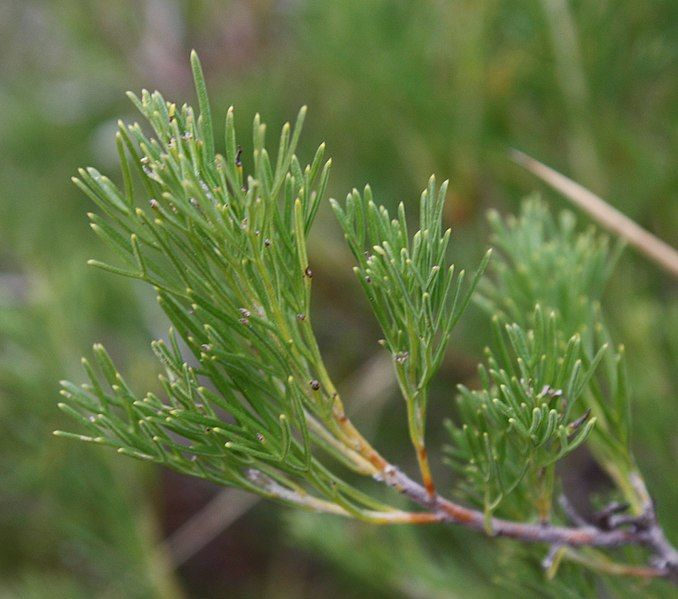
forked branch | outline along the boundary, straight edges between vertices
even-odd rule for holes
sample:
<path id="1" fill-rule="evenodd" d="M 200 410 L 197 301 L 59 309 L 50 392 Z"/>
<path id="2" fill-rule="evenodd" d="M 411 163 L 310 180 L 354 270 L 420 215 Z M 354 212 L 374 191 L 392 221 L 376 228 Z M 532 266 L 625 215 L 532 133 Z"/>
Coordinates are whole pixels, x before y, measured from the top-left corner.
<path id="1" fill-rule="evenodd" d="M 123 170 L 123 190 L 94 169 L 82 169 L 76 182 L 103 212 L 90 215 L 93 230 L 121 257 L 122 267 L 93 261 L 93 265 L 151 284 L 173 327 L 167 341 L 152 343 L 165 372 L 160 377 L 164 400 L 154 393 L 136 396 L 101 345 L 94 348 L 95 364 L 83 360 L 90 382 L 80 387 L 63 381 L 64 409 L 88 434 L 55 434 L 115 448 L 122 455 L 162 464 L 184 474 L 273 498 L 292 506 L 384 524 L 451 523 L 494 536 L 551 546 L 545 563 L 550 577 L 564 557 L 604 572 L 678 581 L 678 555 L 662 531 L 642 479 L 633 473 L 623 349 L 614 349 L 596 308 L 610 267 L 606 243 L 590 235 L 576 236 L 571 218 L 556 224 L 540 206 L 528 202 L 521 218 L 506 225 L 494 217 L 497 247 L 505 256 L 480 298 L 490 310 L 498 351 L 487 350 L 487 364 L 479 367 L 481 390 L 459 389 L 459 426 L 451 425 L 450 465 L 467 475 L 466 488 L 483 499 L 484 511 L 467 507 L 438 495 L 431 477 L 425 442 L 428 385 L 441 365 L 452 332 L 488 264 L 488 252 L 470 282 L 446 258 L 451 231 L 442 227 L 446 188 L 431 178 L 420 202 L 419 230 L 410 237 L 403 203 L 393 215 L 373 201 L 369 187 L 332 204 L 357 263 L 355 272 L 383 332 L 382 346 L 388 351 L 407 410 L 409 430 L 422 476 L 417 483 L 377 452 L 350 420 L 328 372 L 312 328 L 310 295 L 313 274 L 306 247 L 307 236 L 326 190 L 331 162 L 324 159 L 324 143 L 304 169 L 294 153 L 306 110 L 301 109 L 294 128 L 284 124 L 275 161 L 264 147 L 265 128 L 257 114 L 253 122 L 252 167 L 246 175 L 236 139 L 233 108 L 226 114 L 224 155 L 214 153 L 214 134 L 202 70 L 196 55 L 191 57 L 201 111 L 168 102 L 158 93 L 130 97 L 153 127 L 156 136 L 148 139 L 139 124 L 118 127 L 117 142 Z M 572 527 L 551 525 L 555 464 L 587 440 L 635 509 L 632 517 L 614 505 L 590 523 L 574 515 Z M 333 465 L 379 480 L 420 507 L 405 512 L 355 488 Z M 617 564 L 596 550 L 625 545 L 644 546 L 653 556 L 649 566 Z M 507 496 L 537 510 L 541 523 L 518 522 L 492 517 Z M 188 364 L 181 341 L 192 353 L 194 365 Z M 141 193 L 133 189 L 136 178 L 144 185 Z M 138 205 L 139 196 L 148 200 L 148 209 Z M 328 466 L 322 457 L 331 456 L 337 461 Z"/>
<path id="2" fill-rule="evenodd" d="M 493 517 L 488 523 L 483 512 L 460 505 L 437 494 L 432 499 L 425 489 L 392 464 L 388 464 L 382 472 L 382 480 L 389 486 L 424 508 L 436 517 L 434 521 L 456 524 L 497 537 L 505 537 L 528 543 L 544 543 L 552 546 L 612 548 L 627 545 L 645 546 L 652 554 L 650 567 L 622 566 L 618 564 L 615 573 L 633 576 L 665 578 L 678 585 L 678 552 L 667 539 L 657 519 L 653 503 L 650 499 L 642 479 L 638 474 L 633 474 L 631 482 L 640 495 L 647 498 L 644 513 L 639 517 L 626 519 L 617 526 L 613 522 L 608 529 L 582 522 L 574 527 L 555 526 L 550 524 L 537 524 L 511 521 Z"/>

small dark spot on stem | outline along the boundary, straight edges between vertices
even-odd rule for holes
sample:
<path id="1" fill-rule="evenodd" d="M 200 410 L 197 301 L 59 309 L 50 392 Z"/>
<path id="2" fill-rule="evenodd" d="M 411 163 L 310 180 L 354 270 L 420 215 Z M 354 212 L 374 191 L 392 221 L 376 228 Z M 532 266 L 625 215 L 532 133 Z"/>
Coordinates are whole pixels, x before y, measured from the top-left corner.
<path id="1" fill-rule="evenodd" d="M 583 424 L 588 420 L 592 411 L 589 407 L 581 416 L 569 424 L 568 431 L 570 435 L 574 434 L 581 426 Z"/>
<path id="2" fill-rule="evenodd" d="M 402 364 L 407 361 L 408 357 L 409 359 L 409 354 L 407 351 L 399 352 L 395 355 L 395 361 L 400 364 Z"/>

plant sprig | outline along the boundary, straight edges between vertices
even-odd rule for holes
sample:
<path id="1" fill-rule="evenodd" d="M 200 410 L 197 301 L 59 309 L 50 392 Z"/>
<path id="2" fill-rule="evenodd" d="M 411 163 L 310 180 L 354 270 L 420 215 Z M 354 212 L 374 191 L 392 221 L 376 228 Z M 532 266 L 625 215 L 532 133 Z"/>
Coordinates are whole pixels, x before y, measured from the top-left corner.
<path id="1" fill-rule="evenodd" d="M 467 494 L 482 506 L 488 518 L 513 493 L 519 497 L 511 497 L 513 511 L 532 505 L 540 520 L 546 522 L 551 518 L 555 465 L 587 440 L 597 422 L 590 409 L 582 408 L 581 399 L 607 349 L 603 344 L 591 362 L 585 359 L 579 334 L 565 340 L 555 312 L 545 315 L 538 304 L 533 313 L 534 327 L 526 331 L 516 323 L 501 326 L 498 319 L 494 320 L 497 351 L 487 350 L 487 366 L 479 366 L 480 390 L 472 390 L 460 385 L 458 398 L 461 426 L 447 422 L 453 444 L 447 448 L 448 463 L 465 476 Z"/>
<path id="2" fill-rule="evenodd" d="M 91 260 L 92 265 L 151 284 L 172 326 L 168 339 L 151 344 L 164 372 L 160 376 L 161 393 L 135 394 L 101 345 L 94 345 L 94 361 L 82 360 L 90 382 L 81 386 L 63 381 L 61 408 L 77 421 L 85 434 L 56 432 L 61 436 L 113 447 L 123 455 L 160 464 L 221 485 L 241 488 L 292 506 L 383 524 L 449 522 L 494 535 L 551 545 L 559 559 L 547 559 L 551 576 L 562 558 L 584 561 L 575 548 L 588 548 L 594 564 L 606 563 L 599 549 L 628 545 L 648 546 L 659 565 L 641 567 L 614 564 L 615 572 L 678 579 L 678 554 L 666 540 L 630 451 L 628 397 L 622 349 L 615 349 L 601 318 L 599 298 L 612 265 L 606 243 L 591 233 L 577 234 L 568 215 L 556 223 L 540 203 L 527 202 L 520 219 L 491 218 L 501 253 L 478 301 L 493 314 L 495 341 L 480 372 L 480 389 L 460 388 L 458 420 L 451 426 L 450 463 L 465 477 L 459 488 L 483 509 L 470 508 L 440 496 L 432 480 L 425 440 L 428 385 L 440 366 L 451 332 L 468 304 L 489 260 L 489 252 L 468 285 L 446 258 L 451 231 L 442 228 L 446 187 L 431 179 L 420 200 L 419 229 L 410 237 L 403 203 L 394 218 L 374 202 L 370 189 L 349 194 L 345 205 L 332 204 L 357 263 L 356 272 L 382 330 L 407 407 L 410 435 L 417 455 L 423 486 L 384 458 L 352 424 L 327 369 L 311 325 L 312 269 L 305 242 L 327 187 L 330 167 L 322 144 L 305 168 L 295 154 L 306 108 L 301 108 L 295 126 L 283 125 L 275 157 L 269 155 L 265 141 L 266 128 L 257 114 L 252 127 L 252 170 L 246 173 L 230 107 L 225 118 L 224 154 L 216 153 L 211 112 L 200 61 L 191 55 L 200 111 L 166 101 L 158 92 L 129 96 L 154 131 L 149 137 L 139 124 L 119 125 L 116 140 L 122 171 L 122 189 L 93 168 L 81 169 L 75 182 L 102 212 L 89 215 L 92 228 L 121 260 L 117 265 Z M 556 464 L 586 441 L 636 511 L 602 525 L 583 523 L 577 515 L 571 527 L 559 525 L 571 513 L 553 509 Z M 405 512 L 349 479 L 350 472 L 372 478 L 403 494 L 418 509 Z M 510 515 L 510 520 L 495 517 L 495 510 Z"/>
<path id="3" fill-rule="evenodd" d="M 576 230 L 574 216 L 569 212 L 563 212 L 557 220 L 549 212 L 543 203 L 534 198 L 524 203 L 520 217 L 503 219 L 495 212 L 490 212 L 489 219 L 494 232 L 494 241 L 500 252 L 492 267 L 493 275 L 481 282 L 481 294 L 475 299 L 497 320 L 505 324 L 513 322 L 521 328 L 534 327 L 534 320 L 530 316 L 536 304 L 540 305 L 543 312 L 552 311 L 557 317 L 561 334 L 567 337 L 577 335 L 580 340 L 582 368 L 589 368 L 594 362 L 601 361 L 597 373 L 582 390 L 582 403 L 598 421 L 591 438 L 591 447 L 600 462 L 623 491 L 626 499 L 639 514 L 645 501 L 629 482 L 637 469 L 630 448 L 630 399 L 626 377 L 625 354 L 623 346 L 615 344 L 605 324 L 600 305 L 605 285 L 623 248 L 623 242 L 618 242 L 612 250 L 606 237 L 597 235 L 591 227 L 582 233 Z M 601 359 L 597 351 L 604 346 L 608 347 Z"/>
<path id="4" fill-rule="evenodd" d="M 451 229 L 442 230 L 443 209 L 448 185 L 447 180 L 437 190 L 435 178 L 431 176 L 427 189 L 421 194 L 419 228 L 410 241 L 403 202 L 398 205 L 397 218 L 391 218 L 387 209 L 373 202 L 371 189 L 367 185 L 362 196 L 356 189 L 347 197 L 345 207 L 332 200 L 332 206 L 345 233 L 345 238 L 357 262 L 354 269 L 384 334 L 383 343 L 392 355 L 399 387 L 406 402 L 410 436 L 416 452 L 423 481 L 430 495 L 435 493 L 425 443 L 425 430 L 429 383 L 440 367 L 452 330 L 466 308 L 477 284 L 488 263 L 490 252 L 486 254 L 471 283 L 464 289 L 465 271 L 455 273 L 455 266 L 447 261 L 447 252 Z"/>
<path id="5" fill-rule="evenodd" d="M 311 163 L 303 168 L 294 154 L 305 114 L 302 107 L 295 126 L 283 125 L 276 159 L 271 158 L 265 146 L 265 126 L 256 115 L 253 127 L 253 172 L 245 176 L 240 147 L 235 140 L 234 109 L 228 109 L 225 125 L 225 155 L 213 153 L 211 116 L 199 62 L 191 57 L 200 104 L 199 116 L 187 105 L 178 108 L 156 92 L 129 96 L 151 125 L 155 135 L 149 139 L 138 124 L 119 126 L 118 135 L 126 191 L 93 169 L 81 169 L 75 182 L 108 216 L 90 215 L 93 230 L 123 259 L 122 267 L 91 260 L 94 266 L 145 281 L 155 287 L 158 302 L 174 326 L 168 342 L 156 341 L 153 349 L 166 370 L 160 380 L 167 402 L 152 394 L 138 398 L 126 384 L 101 346 L 95 346 L 95 360 L 110 390 L 105 390 L 94 368 L 85 362 L 91 381 L 83 389 L 64 382 L 64 393 L 72 404 L 92 415 L 78 418 L 92 434 L 85 439 L 116 447 L 119 452 L 139 459 L 159 462 L 185 473 L 286 500 L 293 496 L 315 506 L 322 500 L 325 509 L 361 514 L 377 504 L 350 486 L 323 465 L 312 451 L 317 447 L 353 470 L 372 475 L 375 467 L 359 454 L 338 421 L 344 411 L 321 357 L 311 326 L 310 291 L 313 276 L 306 250 L 306 237 L 326 188 L 331 162 L 324 159 L 324 144 L 319 147 Z M 140 195 L 132 186 L 132 171 L 145 185 L 147 208 L 136 206 Z M 196 364 L 190 367 L 179 348 L 177 333 L 188 347 Z M 311 498 L 307 485 L 319 492 L 319 498 Z M 78 417 L 70 404 L 61 408 Z"/>

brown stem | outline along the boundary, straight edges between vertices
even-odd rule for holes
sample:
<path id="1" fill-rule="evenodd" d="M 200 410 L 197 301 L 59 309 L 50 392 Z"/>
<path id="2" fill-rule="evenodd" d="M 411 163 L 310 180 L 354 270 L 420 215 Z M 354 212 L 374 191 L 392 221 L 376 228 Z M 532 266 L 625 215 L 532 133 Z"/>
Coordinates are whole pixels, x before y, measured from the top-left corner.
<path id="1" fill-rule="evenodd" d="M 593 555 L 590 551 L 585 554 L 580 553 L 571 548 L 565 548 L 565 553 L 564 557 L 569 560 L 580 564 L 592 570 L 611 575 L 650 579 L 667 576 L 662 569 L 651 566 L 641 566 L 619 563 L 605 559 L 601 559 L 598 555 Z"/>
<path id="2" fill-rule="evenodd" d="M 346 440 L 350 448 L 365 458 L 375 469 L 377 473 L 382 471 L 388 466 L 388 462 L 382 457 L 360 433 L 351 422 L 346 415 L 339 395 L 335 394 L 332 414 L 333 418 Z"/>
<path id="3" fill-rule="evenodd" d="M 653 551 L 654 563 L 652 568 L 635 569 L 629 566 L 626 573 L 642 572 L 643 576 L 664 577 L 678 585 L 678 554 L 667 540 L 652 511 L 645 514 L 646 524 L 632 529 L 603 530 L 592 525 L 569 527 L 516 522 L 493 517 L 490 522 L 491 536 L 511 538 L 525 542 L 574 547 L 601 547 L 608 548 L 626 545 L 642 545 Z M 395 466 L 389 464 L 383 471 L 383 481 L 402 494 L 440 517 L 440 521 L 457 524 L 482 532 L 487 532 L 485 515 L 480 511 L 462 506 L 440 496 L 430 497 L 425 488 L 412 480 Z"/>
<path id="4" fill-rule="evenodd" d="M 491 536 L 512 538 L 523 542 L 547 544 L 553 546 L 613 548 L 624 545 L 640 545 L 649 549 L 653 556 L 652 568 L 636 569 L 630 566 L 625 572 L 630 575 L 636 572 L 645 577 L 662 577 L 678 585 L 678 551 L 670 544 L 657 520 L 655 510 L 642 478 L 637 473 L 633 473 L 630 482 L 638 495 L 644 499 L 644 513 L 627 529 L 618 528 L 607 530 L 580 522 L 576 527 L 553 526 L 547 523 L 539 524 L 518 522 L 495 518 L 488 520 L 483 512 L 457 504 L 437 494 L 432 494 L 380 455 L 353 425 L 344 412 L 343 407 L 337 395 L 333 412 L 334 419 L 351 442 L 353 449 L 369 461 L 377 471 L 375 477 L 427 510 L 432 517 L 418 517 L 417 523 L 447 522 L 460 525 L 486 534 L 490 531 Z M 408 521 L 405 516 L 398 521 L 404 523 Z"/>
<path id="5" fill-rule="evenodd" d="M 426 490 L 429 497 L 433 498 L 436 493 L 435 484 L 434 484 L 429 464 L 427 450 L 423 443 L 415 445 L 419 467 L 421 473 L 423 486 Z"/>

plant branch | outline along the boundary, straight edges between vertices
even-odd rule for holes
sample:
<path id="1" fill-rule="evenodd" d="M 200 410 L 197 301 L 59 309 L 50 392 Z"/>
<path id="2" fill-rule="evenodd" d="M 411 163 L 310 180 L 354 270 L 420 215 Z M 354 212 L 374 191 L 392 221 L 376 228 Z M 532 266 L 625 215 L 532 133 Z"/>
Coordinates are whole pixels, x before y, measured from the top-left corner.
<path id="1" fill-rule="evenodd" d="M 419 230 L 410 238 L 402 202 L 395 218 L 373 202 L 371 190 L 350 193 L 345 205 L 332 204 L 358 265 L 355 270 L 383 332 L 407 409 L 409 430 L 421 474 L 421 485 L 385 459 L 350 421 L 324 362 L 310 323 L 311 270 L 306 247 L 307 235 L 326 187 L 331 161 L 324 162 L 324 144 L 304 170 L 294 154 L 306 109 L 302 107 L 294 130 L 284 124 L 274 168 L 264 144 L 264 126 L 256 115 L 253 128 L 254 170 L 245 178 L 231 108 L 225 120 L 226 155 L 215 154 L 211 112 L 200 62 L 193 52 L 191 60 L 199 102 L 199 114 L 186 104 L 179 110 L 158 93 L 130 96 L 157 134 L 149 140 L 137 124 L 118 128 L 118 148 L 123 167 L 124 191 L 94 169 L 81 169 L 76 183 L 108 216 L 91 215 L 92 227 L 123 259 L 122 267 L 91 261 L 101 268 L 152 284 L 174 328 L 168 341 L 152 345 L 166 372 L 160 378 L 166 401 L 149 392 L 143 399 L 133 393 L 102 346 L 95 346 L 96 369 L 84 360 L 90 383 L 78 387 L 66 381 L 62 392 L 70 402 L 59 407 L 78 421 L 90 435 L 58 432 L 54 434 L 111 446 L 124 455 L 167 465 L 182 473 L 251 492 L 295 507 L 381 524 L 452 523 L 493 536 L 550 546 L 545 562 L 550 577 L 564 556 L 577 560 L 593 552 L 590 567 L 604 572 L 678 581 L 678 555 L 658 523 L 653 503 L 627 452 L 628 410 L 622 352 L 607 351 L 607 331 L 585 328 L 601 319 L 581 298 L 595 300 L 608 273 L 606 245 L 590 236 L 573 237 L 572 221 L 558 228 L 538 205 L 528 205 L 519 228 L 495 223 L 499 243 L 508 257 L 497 269 L 500 281 L 484 300 L 493 310 L 499 354 L 488 351 L 488 365 L 479 367 L 485 386 L 478 392 L 460 388 L 460 411 L 468 422 L 452 430 L 454 465 L 466 462 L 472 497 L 484 492 L 485 511 L 466 507 L 439 495 L 433 483 L 424 439 L 429 382 L 440 366 L 452 331 L 469 302 L 490 257 L 487 253 L 469 285 L 445 258 L 451 231 L 442 228 L 447 182 L 438 188 L 432 176 L 420 200 Z M 613 503 L 590 522 L 574 515 L 572 527 L 552 525 L 549 521 L 555 464 L 587 439 L 599 416 L 601 436 L 625 467 L 608 467 L 633 509 Z M 588 191 L 520 153 L 516 159 L 672 272 L 678 275 L 678 254 Z M 314 447 L 326 452 L 353 472 L 371 477 L 398 491 L 417 506 L 410 512 L 385 504 L 342 479 L 314 456 Z M 525 477 L 530 488 L 524 499 L 538 505 L 540 524 L 491 517 L 501 500 Z M 653 554 L 648 566 L 616 564 L 593 549 L 640 545 Z M 136 206 L 129 172 L 133 164 L 146 187 L 151 213 Z M 220 505 L 218 501 L 187 533 L 204 535 Z M 588 387 L 592 399 L 588 410 L 578 417 L 569 408 Z M 608 377 L 601 379 L 614 402 L 606 402 L 593 373 L 604 358 Z M 553 271 L 562 272 L 544 295 L 530 283 L 552 278 Z M 199 364 L 189 367 L 178 339 L 182 338 Z M 497 431 L 511 435 L 508 444 L 492 443 Z M 513 324 L 503 323 L 504 308 L 516 317 Z M 505 482 L 521 471 L 508 491 Z"/>
<path id="2" fill-rule="evenodd" d="M 373 524 L 419 524 L 439 522 L 444 519 L 443 515 L 435 512 L 407 512 L 396 509 L 391 509 L 383 511 L 367 510 L 353 513 L 338 504 L 315 497 L 311 495 L 284 487 L 260 471 L 250 470 L 247 475 L 251 482 L 269 497 L 303 509 L 348 517 L 360 515 L 362 519 Z"/>
<path id="3" fill-rule="evenodd" d="M 554 546 L 611 548 L 626 545 L 644 546 L 652 552 L 652 566 L 647 568 L 615 564 L 613 569 L 618 572 L 623 568 L 626 575 L 649 577 L 663 577 L 678 585 L 678 553 L 669 542 L 657 520 L 652 502 L 641 477 L 634 474 L 631 482 L 639 496 L 647 498 L 644 514 L 634 521 L 630 528 L 604 529 L 584 522 L 580 517 L 576 527 L 568 527 L 518 522 L 496 518 L 487 519 L 484 512 L 460 505 L 437 494 L 431 496 L 426 488 L 411 479 L 397 467 L 384 460 L 386 464 L 375 477 L 417 504 L 427 509 L 432 519 L 420 518 L 419 523 L 443 522 L 460 525 L 496 537 L 505 537 L 528 543 L 542 543 Z M 407 517 L 396 517 L 392 523 L 407 523 Z M 372 452 L 377 452 L 365 441 Z"/>
<path id="4" fill-rule="evenodd" d="M 639 566 L 620 563 L 607 559 L 599 553 L 594 554 L 590 551 L 585 553 L 580 552 L 565 546 L 564 550 L 563 558 L 581 565 L 592 570 L 609 575 L 623 576 L 648 579 L 665 577 L 666 573 L 663 569 L 652 566 Z"/>
<path id="5" fill-rule="evenodd" d="M 632 575 L 654 576 L 666 578 L 678 585 L 678 554 L 668 541 L 656 518 L 654 510 L 650 505 L 643 517 L 643 522 L 638 521 L 632 529 L 605 530 L 592 525 L 571 527 L 554 526 L 549 524 L 536 524 L 516 522 L 497 518 L 491 518 L 491 536 L 512 538 L 523 542 L 540 543 L 573 547 L 601 547 L 608 548 L 626 545 L 638 545 L 647 547 L 653 554 L 653 567 L 637 569 L 629 566 L 625 573 Z M 482 532 L 486 532 L 486 519 L 483 512 L 462 506 L 438 495 L 431 499 L 426 490 L 393 465 L 389 465 L 383 472 L 383 481 L 411 500 L 439 516 L 441 521 L 456 524 Z M 644 487 L 644 483 L 638 478 L 635 483 Z"/>

